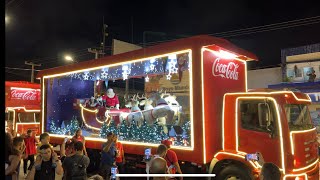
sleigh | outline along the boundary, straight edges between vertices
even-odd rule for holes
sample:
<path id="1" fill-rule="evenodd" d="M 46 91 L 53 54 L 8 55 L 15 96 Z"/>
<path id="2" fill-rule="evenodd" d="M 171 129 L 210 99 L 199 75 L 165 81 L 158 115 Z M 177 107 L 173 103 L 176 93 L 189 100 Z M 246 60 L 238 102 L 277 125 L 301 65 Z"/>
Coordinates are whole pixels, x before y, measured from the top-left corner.
<path id="1" fill-rule="evenodd" d="M 126 108 L 122 109 L 107 108 L 103 106 L 93 107 L 85 107 L 81 104 L 79 104 L 82 120 L 84 124 L 88 129 L 96 130 L 100 131 L 102 126 L 105 122 L 108 126 L 112 120 L 114 121 L 115 125 L 119 125 L 120 123 L 120 119 L 119 117 L 121 113 L 129 113 L 131 109 Z"/>

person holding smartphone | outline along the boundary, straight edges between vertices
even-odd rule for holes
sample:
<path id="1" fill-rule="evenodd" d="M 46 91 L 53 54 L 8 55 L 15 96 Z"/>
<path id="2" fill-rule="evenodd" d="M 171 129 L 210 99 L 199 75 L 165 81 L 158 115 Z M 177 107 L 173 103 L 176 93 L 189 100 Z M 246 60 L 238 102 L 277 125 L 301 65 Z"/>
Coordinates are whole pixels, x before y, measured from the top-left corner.
<path id="1" fill-rule="evenodd" d="M 156 153 L 155 155 L 151 155 L 151 157 L 149 161 L 145 161 L 146 163 L 146 173 L 149 174 L 150 172 L 151 165 L 154 160 L 158 158 L 164 158 L 166 156 L 167 152 L 167 147 L 165 145 L 161 144 L 157 147 Z M 146 178 L 149 180 L 149 177 Z M 168 168 L 165 169 L 168 170 Z"/>
<path id="2" fill-rule="evenodd" d="M 247 154 L 245 158 L 248 161 L 255 161 L 259 163 L 262 166 L 260 171 L 259 178 L 261 180 L 280 180 L 281 177 L 281 173 L 278 167 L 274 164 L 269 162 L 265 162 L 263 157 L 261 153 L 259 152 L 257 152 L 253 154 Z"/>
<path id="3" fill-rule="evenodd" d="M 109 179 L 110 177 L 111 171 L 111 167 L 116 165 L 115 159 L 116 157 L 116 135 L 111 132 L 110 131 L 107 135 L 107 142 L 102 145 L 100 170 L 99 174 L 105 179 Z"/>

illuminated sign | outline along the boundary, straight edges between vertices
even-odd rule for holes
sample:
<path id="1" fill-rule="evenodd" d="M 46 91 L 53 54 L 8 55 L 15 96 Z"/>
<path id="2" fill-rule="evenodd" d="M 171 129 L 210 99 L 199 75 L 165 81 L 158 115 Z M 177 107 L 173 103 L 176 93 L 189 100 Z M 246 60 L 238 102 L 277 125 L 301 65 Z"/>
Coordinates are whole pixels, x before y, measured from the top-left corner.
<path id="1" fill-rule="evenodd" d="M 238 80 L 238 76 L 239 74 L 238 69 L 239 65 L 235 63 L 235 61 L 226 60 L 218 58 L 216 58 L 212 66 L 212 72 L 213 76 L 219 76 L 223 78 L 225 78 L 233 80 Z"/>
<path id="2" fill-rule="evenodd" d="M 13 100 L 21 100 L 34 101 L 39 100 L 40 93 L 40 89 L 36 89 L 22 88 L 11 88 L 11 92 L 10 99 Z"/>

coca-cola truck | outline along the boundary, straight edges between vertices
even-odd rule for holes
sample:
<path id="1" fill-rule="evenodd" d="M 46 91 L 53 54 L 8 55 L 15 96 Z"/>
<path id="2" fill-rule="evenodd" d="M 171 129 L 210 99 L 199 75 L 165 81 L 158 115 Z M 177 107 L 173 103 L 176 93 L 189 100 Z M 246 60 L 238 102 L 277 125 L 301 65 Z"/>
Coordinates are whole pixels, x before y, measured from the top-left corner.
<path id="1" fill-rule="evenodd" d="M 232 177 L 243 179 L 257 179 L 261 167 L 257 162 L 245 160 L 245 154 L 259 152 L 263 155 L 265 161 L 275 163 L 281 172 L 283 179 L 319 179 L 319 170 L 316 131 L 311 122 L 308 106 L 311 101 L 308 95 L 299 92 L 285 91 L 272 91 L 264 89 L 247 91 L 247 61 L 258 60 L 255 55 L 237 47 L 226 40 L 204 35 L 159 44 L 151 47 L 56 68 L 40 71 L 37 76 L 41 80 L 42 94 L 42 111 L 41 132 L 50 132 L 52 143 L 60 144 L 65 136 L 72 136 L 76 128 L 81 128 L 86 138 L 86 146 L 93 163 L 99 163 L 99 155 L 95 159 L 94 154 L 100 152 L 102 143 L 106 142 L 106 132 L 113 132 L 117 134 L 120 141 L 124 146 L 128 166 L 140 167 L 145 148 L 151 147 L 153 155 L 157 147 L 163 139 L 169 139 L 173 142 L 172 149 L 177 153 L 183 173 L 191 173 L 190 169 L 203 170 L 197 173 L 208 173 L 216 174 L 216 179 L 225 179 Z M 107 88 L 112 88 L 119 98 L 120 105 L 119 109 L 103 105 L 98 105 L 99 95 L 104 96 Z M 96 104 L 90 106 L 89 99 Z M 129 161 L 133 159 L 136 163 Z"/>
<path id="2" fill-rule="evenodd" d="M 40 105 L 41 101 L 40 84 L 32 83 L 24 81 L 5 81 L 5 114 L 6 128 L 11 131 L 13 130 L 18 134 L 25 134 L 29 128 L 34 131 L 37 136 L 40 132 L 40 109 L 41 111 Z"/>

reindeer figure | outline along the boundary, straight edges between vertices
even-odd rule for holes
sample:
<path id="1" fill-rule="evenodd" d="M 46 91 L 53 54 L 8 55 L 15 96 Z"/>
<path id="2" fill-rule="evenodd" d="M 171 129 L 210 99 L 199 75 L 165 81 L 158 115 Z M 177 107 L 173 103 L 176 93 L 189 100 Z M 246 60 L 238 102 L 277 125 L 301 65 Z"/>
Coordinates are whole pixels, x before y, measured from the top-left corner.
<path id="1" fill-rule="evenodd" d="M 155 101 L 156 103 L 156 107 L 154 107 L 151 111 L 151 113 L 143 112 L 144 115 L 148 124 L 150 124 L 154 122 L 152 121 L 157 121 L 159 125 L 161 125 L 163 128 L 164 133 L 168 133 L 168 129 L 166 125 L 168 124 L 172 124 L 173 120 L 174 112 L 165 100 L 165 99 L 162 98 L 162 93 L 161 95 L 162 90 L 156 92 L 151 95 L 150 100 Z"/>
<path id="2" fill-rule="evenodd" d="M 142 126 L 144 119 L 143 115 L 140 108 L 139 109 L 138 93 L 131 98 L 129 96 L 127 100 L 127 97 L 124 97 L 126 102 L 126 105 L 124 105 L 128 108 L 131 108 L 131 113 L 121 113 L 120 116 L 120 121 L 122 122 L 125 120 L 128 126 L 130 127 L 132 123 L 133 118 L 134 119 L 136 124 L 138 127 Z"/>
<path id="3" fill-rule="evenodd" d="M 153 102 L 153 100 L 147 97 L 142 94 L 142 97 L 138 97 L 140 100 L 140 104 L 139 102 L 140 106 L 143 106 L 144 104 L 144 110 L 149 110 L 154 108 L 152 104 Z"/>
<path id="4" fill-rule="evenodd" d="M 177 120 L 175 124 L 176 125 L 181 125 L 182 121 L 181 119 L 183 118 L 181 118 L 182 110 L 182 106 L 180 106 L 180 105 L 176 99 L 176 96 L 175 95 L 167 94 L 166 93 L 161 95 L 167 103 L 174 111 L 174 120 Z"/>

